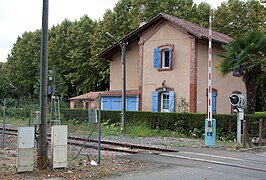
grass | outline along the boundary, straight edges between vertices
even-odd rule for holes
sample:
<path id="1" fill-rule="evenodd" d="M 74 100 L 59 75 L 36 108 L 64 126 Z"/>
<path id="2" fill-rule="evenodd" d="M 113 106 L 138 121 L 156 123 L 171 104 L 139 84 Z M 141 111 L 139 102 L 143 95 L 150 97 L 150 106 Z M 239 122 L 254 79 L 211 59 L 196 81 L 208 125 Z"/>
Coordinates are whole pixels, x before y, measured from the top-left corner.
<path id="1" fill-rule="evenodd" d="M 200 142 L 202 144 L 204 140 L 202 139 L 195 139 L 192 132 L 191 137 L 188 137 L 183 134 L 179 132 L 167 130 L 151 129 L 149 127 L 139 124 L 131 125 L 127 125 L 127 126 L 124 132 L 121 132 L 120 125 L 119 123 L 111 124 L 103 123 L 101 127 L 101 136 L 117 136 L 121 135 L 134 138 L 141 137 L 151 137 L 155 136 L 160 137 L 183 138 L 191 138 L 188 142 L 182 140 L 177 142 L 167 143 L 160 144 L 164 146 L 178 147 L 182 147 L 187 146 L 196 145 Z M 62 125 L 68 125 L 68 132 L 72 134 L 78 135 L 82 135 L 86 136 L 90 134 L 93 129 L 92 137 L 98 137 L 98 127 L 93 127 L 96 125 L 87 122 L 83 122 L 72 120 L 74 121 L 61 121 Z M 11 124 L 15 127 L 24 126 L 28 126 L 29 122 L 29 118 L 6 118 L 6 128 L 7 124 Z M 233 141 L 223 140 L 217 140 L 217 145 L 223 147 L 230 147 L 235 148 L 237 143 Z M 2 124 L 4 118 L 0 118 L 0 123 Z M 48 126 L 47 124 L 49 134 L 49 123 Z M 31 126 L 33 123 L 31 121 Z"/>
<path id="2" fill-rule="evenodd" d="M 255 112 L 255 114 L 260 115 L 266 115 L 266 111 L 262 112 Z"/>

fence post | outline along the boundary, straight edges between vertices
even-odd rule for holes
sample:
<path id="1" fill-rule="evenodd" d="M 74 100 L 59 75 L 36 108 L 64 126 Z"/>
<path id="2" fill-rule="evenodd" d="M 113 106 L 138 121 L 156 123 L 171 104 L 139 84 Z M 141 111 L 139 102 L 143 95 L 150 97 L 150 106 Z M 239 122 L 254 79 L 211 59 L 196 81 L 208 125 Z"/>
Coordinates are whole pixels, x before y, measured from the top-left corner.
<path id="1" fill-rule="evenodd" d="M 5 131 L 5 127 L 6 113 L 6 98 L 4 98 L 4 107 L 3 116 L 3 120 L 2 135 L 2 147 L 4 150 L 5 133 L 4 135 Z"/>
<path id="2" fill-rule="evenodd" d="M 262 146 L 262 119 L 260 119 L 259 122 L 259 146 Z"/>
<path id="3" fill-rule="evenodd" d="M 246 148 L 246 120 L 243 120 L 243 147 Z"/>

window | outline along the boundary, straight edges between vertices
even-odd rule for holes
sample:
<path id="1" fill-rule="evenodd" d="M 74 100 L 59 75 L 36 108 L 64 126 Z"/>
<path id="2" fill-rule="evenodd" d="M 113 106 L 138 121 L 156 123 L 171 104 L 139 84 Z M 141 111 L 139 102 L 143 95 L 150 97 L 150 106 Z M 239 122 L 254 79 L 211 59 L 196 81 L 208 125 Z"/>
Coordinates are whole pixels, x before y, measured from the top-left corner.
<path id="1" fill-rule="evenodd" d="M 154 48 L 154 68 L 155 68 L 161 71 L 162 70 L 172 70 L 172 57 L 173 45 L 164 45 L 157 48 Z"/>
<path id="2" fill-rule="evenodd" d="M 161 93 L 161 112 L 169 112 L 169 93 Z"/>
<path id="3" fill-rule="evenodd" d="M 153 91 L 152 94 L 152 111 L 155 112 L 173 112 L 174 110 L 174 91 L 167 91 L 165 92 L 161 90 L 163 89 L 158 89 L 157 91 Z"/>
<path id="4" fill-rule="evenodd" d="M 170 59 L 171 49 L 163 49 L 162 52 L 162 68 L 170 68 Z"/>

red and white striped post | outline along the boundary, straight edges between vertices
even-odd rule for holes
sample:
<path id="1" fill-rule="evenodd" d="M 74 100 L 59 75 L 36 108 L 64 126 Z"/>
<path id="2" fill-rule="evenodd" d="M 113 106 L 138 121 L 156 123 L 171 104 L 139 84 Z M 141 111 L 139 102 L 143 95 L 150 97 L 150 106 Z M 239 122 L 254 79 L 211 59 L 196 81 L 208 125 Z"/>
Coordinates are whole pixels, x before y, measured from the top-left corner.
<path id="1" fill-rule="evenodd" d="M 208 37 L 209 41 L 208 52 L 208 133 L 212 132 L 212 10 L 210 10 L 209 15 L 209 32 Z"/>

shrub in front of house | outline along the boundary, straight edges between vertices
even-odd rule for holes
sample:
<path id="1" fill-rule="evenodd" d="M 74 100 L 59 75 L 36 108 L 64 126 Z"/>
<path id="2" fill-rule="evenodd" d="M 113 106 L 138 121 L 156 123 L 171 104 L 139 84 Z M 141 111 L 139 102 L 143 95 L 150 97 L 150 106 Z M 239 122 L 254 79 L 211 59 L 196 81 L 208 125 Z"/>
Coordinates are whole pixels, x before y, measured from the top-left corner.
<path id="1" fill-rule="evenodd" d="M 146 111 L 138 112 L 128 111 L 126 114 L 126 126 L 135 125 L 140 124 L 152 129 L 164 130 L 177 131 L 185 135 L 190 136 L 192 134 L 196 134 L 196 137 L 202 137 L 204 133 L 204 125 L 206 117 L 206 114 L 192 113 L 172 113 L 150 112 L 144 112 Z M 237 119 L 236 115 L 214 114 L 212 117 L 216 119 L 217 133 L 218 140 L 221 137 L 228 139 L 234 139 L 236 135 L 237 123 L 236 119 Z M 61 112 L 65 120 L 70 120 L 74 119 L 79 122 L 88 121 L 88 111 L 83 109 L 62 109 Z M 266 120 L 266 115 L 245 115 L 245 119 L 247 120 L 247 127 L 248 133 L 252 136 L 258 136 L 258 125 L 259 119 Z M 120 123 L 121 119 L 121 111 L 101 111 L 102 121 L 104 123 L 113 124 Z"/>

